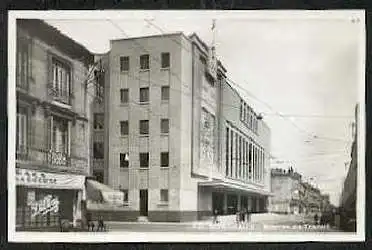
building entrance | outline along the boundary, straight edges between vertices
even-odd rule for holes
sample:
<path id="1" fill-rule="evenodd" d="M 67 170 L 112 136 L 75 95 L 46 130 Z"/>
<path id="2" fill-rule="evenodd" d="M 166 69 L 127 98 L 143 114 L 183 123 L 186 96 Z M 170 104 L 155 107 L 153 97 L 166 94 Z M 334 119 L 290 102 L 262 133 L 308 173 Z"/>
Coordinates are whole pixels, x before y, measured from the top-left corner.
<path id="1" fill-rule="evenodd" d="M 140 215 L 143 216 L 148 216 L 148 190 L 146 189 L 142 189 L 144 190 L 140 190 Z"/>

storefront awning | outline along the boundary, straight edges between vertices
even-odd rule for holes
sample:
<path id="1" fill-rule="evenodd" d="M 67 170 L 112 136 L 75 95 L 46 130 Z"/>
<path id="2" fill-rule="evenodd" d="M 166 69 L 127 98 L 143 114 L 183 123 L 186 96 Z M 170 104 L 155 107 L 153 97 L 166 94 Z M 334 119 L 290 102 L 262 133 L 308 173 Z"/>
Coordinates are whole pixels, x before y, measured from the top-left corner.
<path id="1" fill-rule="evenodd" d="M 258 195 L 267 196 L 272 196 L 274 195 L 270 192 L 257 188 L 252 187 L 248 187 L 244 185 L 240 185 L 238 184 L 221 181 L 217 180 L 213 180 L 213 181 L 200 182 L 199 185 L 200 186 L 212 187 L 212 188 L 216 189 L 236 191 L 251 193 Z"/>
<path id="2" fill-rule="evenodd" d="M 104 203 L 114 205 L 123 205 L 124 195 L 124 193 L 120 191 L 112 189 L 112 188 L 106 185 L 94 180 L 87 180 L 86 183 L 86 189 L 87 199 L 88 201 L 92 201 L 96 203 Z"/>

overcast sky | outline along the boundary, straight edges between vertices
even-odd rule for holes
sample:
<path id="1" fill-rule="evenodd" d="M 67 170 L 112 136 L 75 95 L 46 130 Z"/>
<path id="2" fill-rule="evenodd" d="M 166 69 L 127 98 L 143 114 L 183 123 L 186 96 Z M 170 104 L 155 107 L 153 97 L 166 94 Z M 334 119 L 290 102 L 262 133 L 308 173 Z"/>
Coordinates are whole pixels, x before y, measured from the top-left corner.
<path id="1" fill-rule="evenodd" d="M 264 113 L 264 119 L 272 130 L 272 154 L 280 160 L 290 162 L 296 171 L 302 174 L 305 180 L 312 178 L 322 191 L 330 194 L 332 204 L 338 205 L 343 181 L 347 171 L 344 163 L 350 160 L 351 134 L 354 117 L 354 107 L 358 100 L 362 64 L 364 59 L 359 52 L 364 33 L 363 20 L 359 22 L 352 13 L 326 14 L 308 16 L 301 12 L 294 13 L 246 12 L 217 14 L 212 12 L 144 12 L 124 13 L 110 12 L 109 18 L 125 32 L 121 31 L 106 19 L 97 16 L 95 20 L 87 20 L 88 15 L 80 15 L 86 19 L 54 20 L 46 20 L 51 24 L 96 54 L 109 51 L 109 40 L 120 38 L 182 31 L 187 35 L 195 32 L 209 44 L 212 39 L 211 27 L 213 18 L 216 18 L 216 51 L 219 58 L 227 69 L 229 78 L 246 90 L 242 92 L 247 98 L 258 113 Z M 277 113 L 294 115 L 283 118 Z M 280 166 L 274 161 L 272 167 Z M 144 18 L 149 19 L 152 24 L 147 23 Z M 315 134 L 319 139 L 311 138 Z M 288 164 L 281 165 L 287 168 Z"/>

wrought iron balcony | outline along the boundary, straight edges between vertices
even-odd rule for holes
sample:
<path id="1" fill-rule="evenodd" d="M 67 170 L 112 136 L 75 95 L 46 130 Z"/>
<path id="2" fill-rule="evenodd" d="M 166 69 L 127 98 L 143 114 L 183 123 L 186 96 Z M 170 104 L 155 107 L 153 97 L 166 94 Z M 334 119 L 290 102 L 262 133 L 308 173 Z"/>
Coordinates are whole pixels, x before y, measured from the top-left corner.
<path id="1" fill-rule="evenodd" d="M 48 87 L 48 93 L 53 99 L 53 100 L 69 105 L 71 104 L 71 100 L 72 96 L 70 92 L 64 89 L 58 88 L 53 85 L 54 84 L 49 84 Z"/>
<path id="2" fill-rule="evenodd" d="M 88 171 L 87 159 L 83 157 L 71 156 L 67 154 L 62 152 L 58 152 L 48 149 L 33 147 L 22 147 L 22 150 L 17 150 L 16 159 L 18 163 L 29 164 L 34 164 L 42 166 L 45 168 L 54 168 L 52 169 L 67 171 L 72 172 L 87 173 Z"/>
<path id="3" fill-rule="evenodd" d="M 48 153 L 48 163 L 54 166 L 68 166 L 69 164 L 69 160 L 70 160 L 67 154 L 63 152 L 59 152 L 51 150 Z"/>

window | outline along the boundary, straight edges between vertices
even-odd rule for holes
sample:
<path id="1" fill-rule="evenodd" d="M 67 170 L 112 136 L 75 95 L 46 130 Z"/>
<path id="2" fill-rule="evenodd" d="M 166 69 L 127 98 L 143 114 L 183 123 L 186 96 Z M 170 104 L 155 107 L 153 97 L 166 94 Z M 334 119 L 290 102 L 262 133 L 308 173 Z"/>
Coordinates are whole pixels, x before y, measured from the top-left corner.
<path id="1" fill-rule="evenodd" d="M 162 53 L 161 56 L 161 66 L 163 69 L 171 67 L 170 66 L 170 53 Z"/>
<path id="2" fill-rule="evenodd" d="M 94 142 L 93 147 L 93 155 L 94 159 L 103 159 L 104 157 L 104 144 L 101 142 Z"/>
<path id="3" fill-rule="evenodd" d="M 130 63 L 129 56 L 123 56 L 121 57 L 120 58 L 120 71 L 129 71 L 130 65 Z"/>
<path id="4" fill-rule="evenodd" d="M 141 153 L 139 154 L 140 160 L 140 168 L 148 168 L 149 166 L 149 153 Z"/>
<path id="5" fill-rule="evenodd" d="M 161 167 L 168 167 L 169 165 L 169 152 L 162 152 L 161 155 Z"/>
<path id="6" fill-rule="evenodd" d="M 124 135 L 128 135 L 129 133 L 129 126 L 128 121 L 120 121 L 120 125 L 121 133 L 122 137 Z"/>
<path id="7" fill-rule="evenodd" d="M 69 131 L 68 120 L 61 118 L 62 117 L 53 116 L 52 119 L 52 150 L 56 152 L 67 154 L 69 149 Z"/>
<path id="8" fill-rule="evenodd" d="M 170 90 L 169 86 L 162 86 L 161 91 L 161 100 L 169 100 L 169 90 Z"/>
<path id="9" fill-rule="evenodd" d="M 27 142 L 28 120 L 27 109 L 25 108 L 18 107 L 17 114 L 16 131 L 17 129 L 16 140 L 16 149 L 17 155 L 26 153 L 27 149 Z"/>
<path id="10" fill-rule="evenodd" d="M 93 170 L 93 175 L 98 182 L 103 183 L 104 183 L 104 175 L 103 171 L 99 170 Z"/>
<path id="11" fill-rule="evenodd" d="M 225 175 L 228 176 L 229 176 L 229 156 L 230 152 L 229 147 L 229 129 L 227 126 L 226 131 L 226 140 L 225 149 L 226 153 L 225 157 L 226 155 L 225 164 L 226 164 L 225 171 Z"/>
<path id="12" fill-rule="evenodd" d="M 149 88 L 147 87 L 145 88 L 140 88 L 140 102 L 145 103 L 149 102 Z"/>
<path id="13" fill-rule="evenodd" d="M 129 90 L 127 89 L 121 89 L 120 92 L 120 99 L 122 104 L 125 104 L 129 102 Z"/>
<path id="14" fill-rule="evenodd" d="M 120 168 L 128 168 L 129 166 L 129 161 L 128 154 L 124 153 L 120 153 Z"/>
<path id="15" fill-rule="evenodd" d="M 141 135 L 145 135 L 149 134 L 149 121 L 147 120 L 140 120 L 140 125 L 139 123 L 140 129 L 140 133 Z"/>
<path id="16" fill-rule="evenodd" d="M 166 134 L 169 133 L 169 119 L 161 119 L 161 132 L 162 134 Z"/>
<path id="17" fill-rule="evenodd" d="M 122 189 L 119 191 L 123 192 L 123 202 L 124 204 L 128 203 L 128 199 L 129 201 L 128 196 L 128 190 L 126 189 Z"/>
<path id="18" fill-rule="evenodd" d="M 100 113 L 96 113 L 95 115 L 94 113 L 94 129 L 99 130 L 105 129 L 104 128 L 104 114 Z"/>
<path id="19" fill-rule="evenodd" d="M 166 203 L 169 201 L 168 193 L 168 189 L 161 189 L 160 192 L 160 201 Z"/>
<path id="20" fill-rule="evenodd" d="M 31 76 L 30 71 L 31 67 L 30 62 L 30 52 L 29 45 L 24 38 L 21 38 L 17 40 L 17 75 L 16 74 L 17 79 L 16 82 L 17 86 L 22 88 L 27 89 L 28 85 L 28 78 Z"/>
<path id="21" fill-rule="evenodd" d="M 148 70 L 149 68 L 149 55 L 147 54 L 143 55 L 141 55 L 140 58 L 140 69 L 143 70 Z"/>
<path id="22" fill-rule="evenodd" d="M 54 99 L 67 104 L 70 104 L 70 100 L 71 78 L 71 71 L 70 67 L 66 64 L 60 61 L 53 57 L 52 62 L 52 73 L 53 75 L 52 80 L 52 84 L 53 86 L 51 90 L 51 94 L 54 98 Z"/>

